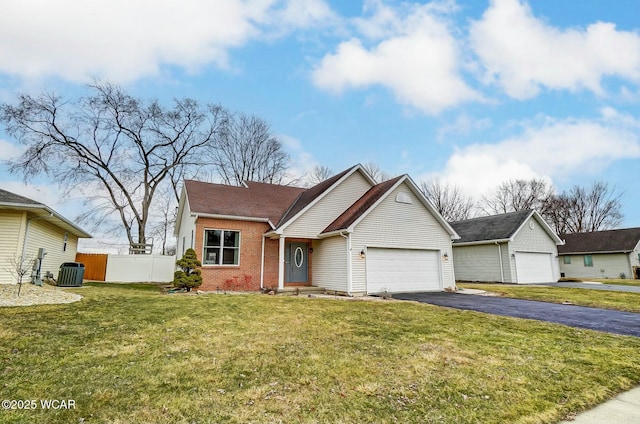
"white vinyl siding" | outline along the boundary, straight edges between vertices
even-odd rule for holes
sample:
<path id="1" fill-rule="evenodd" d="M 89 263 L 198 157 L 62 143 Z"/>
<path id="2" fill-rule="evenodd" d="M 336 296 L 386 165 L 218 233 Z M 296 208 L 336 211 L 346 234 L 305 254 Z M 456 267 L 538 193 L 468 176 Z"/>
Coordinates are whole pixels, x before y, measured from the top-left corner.
<path id="1" fill-rule="evenodd" d="M 352 235 L 352 271 L 353 285 L 352 289 L 354 293 L 366 293 L 366 258 L 360 258 L 360 252 L 367 247 L 434 250 L 439 252 L 442 288 L 455 287 L 455 282 L 450 235 L 427 209 L 404 182 L 391 193 L 356 226 Z M 399 192 L 403 193 L 402 197 L 410 199 L 411 203 L 400 203 L 395 200 Z M 447 252 L 447 258 L 442 257 Z"/>
<path id="2" fill-rule="evenodd" d="M 314 240 L 312 244 L 313 251 L 312 256 L 312 277 L 313 285 L 327 289 L 346 293 L 348 290 L 346 239 L 342 235 L 320 240 Z"/>
<path id="3" fill-rule="evenodd" d="M 441 291 L 440 255 L 439 251 L 410 249 L 398 249 L 368 248 L 366 254 L 367 294 L 433 291 Z"/>
<path id="4" fill-rule="evenodd" d="M 294 238 L 312 238 L 316 237 L 331 223 L 358 199 L 370 189 L 371 185 L 367 179 L 357 170 L 331 191 L 284 229 L 284 236 Z"/>
<path id="5" fill-rule="evenodd" d="M 44 278 L 45 272 L 51 272 L 57 280 L 61 263 L 68 262 L 75 262 L 78 240 L 77 236 L 73 235 L 58 227 L 42 219 L 32 219 L 29 224 L 25 255 L 33 259 L 37 258 L 39 248 L 45 248 L 47 253 L 41 265 L 41 274 Z M 65 234 L 67 234 L 67 242 L 66 251 L 64 251 L 64 242 Z"/>
<path id="6" fill-rule="evenodd" d="M 182 213 L 179 230 L 179 234 L 177 236 L 177 246 L 176 253 L 178 258 L 182 258 L 187 249 L 194 248 L 194 234 L 196 226 L 195 223 L 195 219 L 191 216 L 191 212 L 188 200 L 185 195 L 185 200 Z"/>
<path id="7" fill-rule="evenodd" d="M 515 236 L 512 242 L 509 243 L 510 271 L 514 278 L 513 282 L 520 283 L 516 268 L 516 260 L 515 255 L 519 252 L 542 253 L 547 253 L 552 256 L 551 269 L 552 281 L 557 281 L 560 275 L 557 248 L 555 241 L 551 237 L 534 217 L 530 217 L 519 230 Z M 531 222 L 534 228 L 529 227 Z M 525 277 L 525 281 L 530 280 Z"/>
<path id="8" fill-rule="evenodd" d="M 506 243 L 501 243 L 500 248 L 495 244 L 491 244 L 454 247 L 453 258 L 457 281 L 501 282 L 511 282 L 509 271 L 509 263 L 508 248 Z M 502 274 L 500 268 L 501 264 L 503 268 Z M 502 262 L 500 259 L 500 254 L 502 254 Z"/>
<path id="9" fill-rule="evenodd" d="M 26 221 L 26 214 L 21 212 L 0 211 L 0 283 L 13 283 L 17 282 L 15 276 L 8 270 L 11 266 L 9 261 L 16 258 L 22 254 L 22 242 L 24 235 L 24 228 Z"/>
<path id="10" fill-rule="evenodd" d="M 632 278 L 633 272 L 629 254 L 623 253 L 599 254 L 591 254 L 593 266 L 588 267 L 584 266 L 583 255 L 570 255 L 571 259 L 571 264 L 560 263 L 560 271 L 564 274 L 566 278 L 619 278 L 621 273 L 624 273 L 627 278 Z"/>

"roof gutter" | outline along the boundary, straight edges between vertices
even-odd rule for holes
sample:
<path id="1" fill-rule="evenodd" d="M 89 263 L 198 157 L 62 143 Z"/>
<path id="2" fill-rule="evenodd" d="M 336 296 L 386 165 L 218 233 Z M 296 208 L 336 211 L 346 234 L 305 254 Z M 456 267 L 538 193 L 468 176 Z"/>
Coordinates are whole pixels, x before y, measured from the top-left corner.
<path id="1" fill-rule="evenodd" d="M 54 216 L 54 215 L 51 211 L 49 216 L 39 216 L 28 218 L 26 224 L 25 229 L 25 233 L 22 247 L 21 260 L 24 261 L 26 253 L 26 250 L 28 239 L 29 230 L 31 221 L 36 220 L 41 220 L 50 218 Z"/>
<path id="2" fill-rule="evenodd" d="M 453 245 L 454 247 L 461 246 L 469 246 L 487 244 L 506 243 L 512 241 L 511 239 L 499 239 L 495 240 L 484 240 L 468 242 L 454 242 Z"/>
<path id="3" fill-rule="evenodd" d="M 201 218 L 211 218 L 231 220 L 238 221 L 243 221 L 258 222 L 267 223 L 273 230 L 275 227 L 272 223 L 269 218 L 253 217 L 240 216 L 228 215 L 215 214 L 201 213 L 195 213 L 195 212 L 190 215 L 197 218 L 203 217 Z"/>
<path id="4" fill-rule="evenodd" d="M 30 218 L 31 219 L 46 219 L 55 218 L 61 221 L 73 229 L 72 233 L 79 237 L 87 238 L 91 238 L 92 236 L 61 215 L 54 210 L 47 206 L 43 204 L 23 204 L 15 203 L 1 202 L 0 207 L 17 208 L 25 210 L 41 210 L 45 211 L 49 215 Z"/>

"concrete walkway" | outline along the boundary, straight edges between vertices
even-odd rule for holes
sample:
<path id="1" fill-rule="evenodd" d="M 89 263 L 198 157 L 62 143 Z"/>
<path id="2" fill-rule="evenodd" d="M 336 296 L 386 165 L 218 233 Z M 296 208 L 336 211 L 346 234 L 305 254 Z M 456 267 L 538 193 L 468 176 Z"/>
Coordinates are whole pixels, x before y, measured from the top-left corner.
<path id="1" fill-rule="evenodd" d="M 594 290 L 617 291 L 635 293 L 640 293 L 640 286 L 629 286 L 610 284 L 595 282 L 555 282 L 557 283 L 536 284 L 540 285 L 553 287 L 572 288 L 588 289 Z"/>
<path id="2" fill-rule="evenodd" d="M 632 424 L 640 424 L 640 386 L 627 392 L 623 393 L 591 410 L 579 414 L 574 420 L 568 421 L 562 421 L 560 424 Z"/>

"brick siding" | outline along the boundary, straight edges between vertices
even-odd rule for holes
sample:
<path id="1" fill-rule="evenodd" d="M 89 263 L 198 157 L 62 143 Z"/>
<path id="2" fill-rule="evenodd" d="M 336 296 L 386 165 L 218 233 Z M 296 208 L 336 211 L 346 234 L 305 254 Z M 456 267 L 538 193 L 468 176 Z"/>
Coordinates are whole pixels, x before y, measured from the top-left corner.
<path id="1" fill-rule="evenodd" d="M 205 291 L 227 290 L 244 291 L 260 291 L 261 256 L 262 248 L 262 235 L 270 229 L 269 224 L 258 222 L 204 218 L 199 218 L 196 223 L 195 249 L 198 259 L 202 261 L 204 230 L 232 230 L 240 232 L 240 255 L 239 266 L 202 265 L 202 271 L 203 283 L 199 289 Z M 266 239 L 265 244 L 265 254 L 264 287 L 277 287 L 278 283 L 278 241 Z"/>

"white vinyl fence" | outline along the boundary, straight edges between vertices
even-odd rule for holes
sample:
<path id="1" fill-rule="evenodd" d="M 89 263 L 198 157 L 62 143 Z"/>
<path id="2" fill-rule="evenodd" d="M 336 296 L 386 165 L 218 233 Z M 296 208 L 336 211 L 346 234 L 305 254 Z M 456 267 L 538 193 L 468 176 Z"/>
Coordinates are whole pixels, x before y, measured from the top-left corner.
<path id="1" fill-rule="evenodd" d="M 172 282 L 176 268 L 176 256 L 152 255 L 109 255 L 106 270 L 105 281 L 112 282 Z"/>

